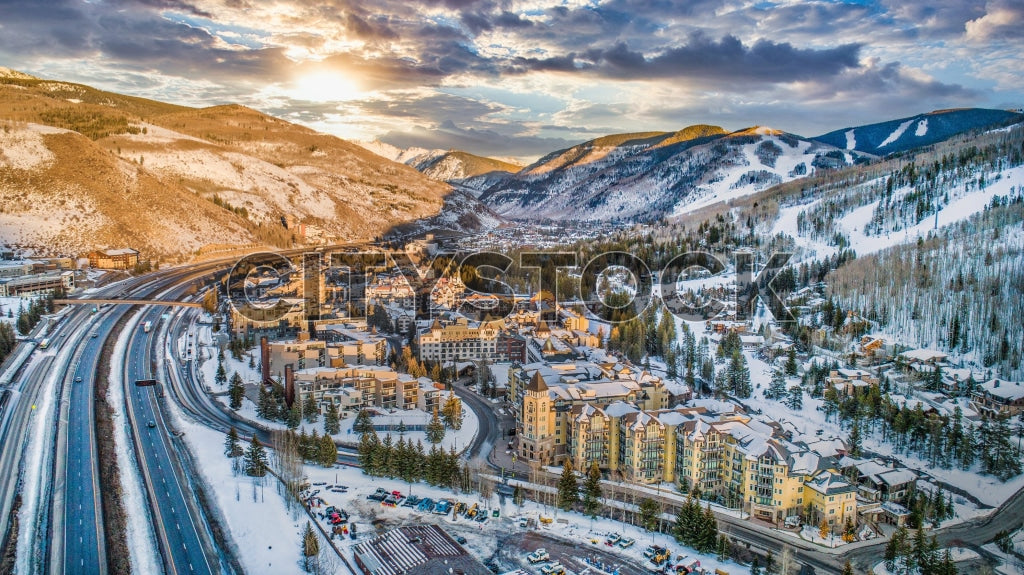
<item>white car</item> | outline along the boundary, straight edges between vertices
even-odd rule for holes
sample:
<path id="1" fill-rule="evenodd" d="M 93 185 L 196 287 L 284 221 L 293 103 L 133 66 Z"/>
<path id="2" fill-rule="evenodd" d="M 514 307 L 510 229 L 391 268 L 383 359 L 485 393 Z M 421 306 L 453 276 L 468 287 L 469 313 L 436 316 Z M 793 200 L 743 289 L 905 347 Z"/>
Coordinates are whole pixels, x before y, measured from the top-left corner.
<path id="1" fill-rule="evenodd" d="M 561 572 L 564 572 L 564 568 L 560 562 L 556 561 L 541 568 L 541 572 L 545 575 L 550 575 Z"/>
<path id="2" fill-rule="evenodd" d="M 549 555 L 545 548 L 540 548 L 527 555 L 527 560 L 531 563 L 538 563 L 546 561 L 549 559 Z"/>

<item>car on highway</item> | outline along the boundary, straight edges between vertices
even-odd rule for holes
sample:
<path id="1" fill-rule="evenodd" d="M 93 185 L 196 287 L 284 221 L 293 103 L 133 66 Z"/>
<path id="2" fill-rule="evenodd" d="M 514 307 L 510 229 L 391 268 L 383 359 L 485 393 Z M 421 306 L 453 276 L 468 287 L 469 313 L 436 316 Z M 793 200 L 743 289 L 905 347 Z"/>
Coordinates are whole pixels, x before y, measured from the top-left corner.
<path id="1" fill-rule="evenodd" d="M 76 376 L 74 381 L 77 383 L 80 382 L 82 382 L 83 378 L 80 376 Z"/>
<path id="2" fill-rule="evenodd" d="M 147 427 L 151 428 L 155 428 L 156 427 L 156 423 L 154 421 L 150 421 L 147 423 Z"/>

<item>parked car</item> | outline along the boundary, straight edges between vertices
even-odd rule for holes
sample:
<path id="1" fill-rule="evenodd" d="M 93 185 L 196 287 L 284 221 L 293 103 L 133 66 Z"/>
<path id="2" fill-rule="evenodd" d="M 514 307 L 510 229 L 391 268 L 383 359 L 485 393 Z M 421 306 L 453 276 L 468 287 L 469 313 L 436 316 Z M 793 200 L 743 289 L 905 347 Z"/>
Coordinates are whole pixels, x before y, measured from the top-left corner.
<path id="1" fill-rule="evenodd" d="M 621 539 L 621 535 L 616 533 L 611 533 L 613 534 L 609 534 L 606 540 L 606 545 L 613 546 L 618 543 Z"/>
<path id="2" fill-rule="evenodd" d="M 631 537 L 620 539 L 617 543 L 619 547 L 623 548 L 623 549 L 631 547 L 635 543 L 635 539 Z"/>
<path id="3" fill-rule="evenodd" d="M 556 575 L 564 573 L 564 568 L 560 562 L 556 561 L 547 565 L 546 565 L 541 568 L 541 572 L 545 575 Z"/>
<path id="4" fill-rule="evenodd" d="M 432 511 L 435 503 L 432 499 L 428 498 L 422 498 L 418 503 L 416 507 L 416 512 L 423 512 Z"/>
<path id="5" fill-rule="evenodd" d="M 538 563 L 546 561 L 550 558 L 549 554 L 545 548 L 539 548 L 527 555 L 527 560 L 531 563 Z"/>
<path id="6" fill-rule="evenodd" d="M 455 536 L 455 541 L 461 545 L 463 545 L 467 543 L 467 539 L 465 537 L 461 536 Z"/>
<path id="7" fill-rule="evenodd" d="M 367 496 L 367 500 L 382 501 L 389 495 L 385 489 L 381 488 L 377 488 L 377 489 L 374 493 Z"/>
<path id="8" fill-rule="evenodd" d="M 418 496 L 410 495 L 402 504 L 403 507 L 409 507 L 411 508 L 415 506 L 419 503 L 420 499 Z"/>

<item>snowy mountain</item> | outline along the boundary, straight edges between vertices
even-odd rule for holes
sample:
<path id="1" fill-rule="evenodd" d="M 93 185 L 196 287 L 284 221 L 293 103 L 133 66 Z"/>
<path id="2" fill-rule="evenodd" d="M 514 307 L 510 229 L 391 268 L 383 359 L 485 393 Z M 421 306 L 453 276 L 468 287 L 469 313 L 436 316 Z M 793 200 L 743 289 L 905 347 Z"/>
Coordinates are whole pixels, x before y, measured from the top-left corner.
<path id="1" fill-rule="evenodd" d="M 972 108 L 964 109 L 939 110 L 911 117 L 857 127 L 848 127 L 819 136 L 812 139 L 846 150 L 854 150 L 874 155 L 887 155 L 935 143 L 972 130 L 1015 123 L 1024 121 L 1024 114 L 1002 110 Z"/>
<path id="2" fill-rule="evenodd" d="M 547 155 L 521 171 L 491 184 L 480 195 L 481 200 L 499 214 L 508 218 L 579 219 L 581 213 L 594 220 L 651 220 L 721 201 L 725 201 L 755 193 L 776 184 L 808 175 L 822 168 L 837 168 L 854 163 L 855 156 L 830 146 L 766 127 L 756 127 L 729 133 L 716 126 L 697 125 L 675 132 L 653 132 L 607 136 Z M 459 185 L 473 186 L 479 183 L 470 177 Z"/>
<path id="3" fill-rule="evenodd" d="M 462 196 L 446 208 L 452 188 L 349 142 L 239 106 L 232 105 L 195 109 L 101 91 L 87 86 L 47 80 L 7 71 L 0 74 L 0 229 L 0 244 L 38 247 L 74 255 L 98 247 L 132 246 L 150 255 L 186 258 L 210 246 L 286 245 L 370 238 L 405 223 L 445 213 L 453 221 L 490 221 L 485 218 L 460 218 L 464 209 L 475 215 L 481 211 L 479 204 L 470 207 Z"/>
<path id="4" fill-rule="evenodd" d="M 509 161 L 479 156 L 461 151 L 430 150 L 416 147 L 404 149 L 375 140 L 368 142 L 358 142 L 361 146 L 385 158 L 410 166 L 432 179 L 457 185 L 470 193 L 476 195 L 497 182 L 522 169 L 521 165 Z"/>

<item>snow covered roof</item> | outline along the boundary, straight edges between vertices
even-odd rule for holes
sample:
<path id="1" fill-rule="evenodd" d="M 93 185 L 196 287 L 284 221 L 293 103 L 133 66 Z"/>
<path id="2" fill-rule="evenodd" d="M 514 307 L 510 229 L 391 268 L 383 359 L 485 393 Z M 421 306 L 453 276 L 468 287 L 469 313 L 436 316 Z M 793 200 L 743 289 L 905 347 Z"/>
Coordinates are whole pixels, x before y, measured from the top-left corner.
<path id="1" fill-rule="evenodd" d="M 827 470 L 819 473 L 805 483 L 806 486 L 824 495 L 832 495 L 854 491 L 857 489 L 852 485 L 841 475 L 832 471 Z"/>
<path id="2" fill-rule="evenodd" d="M 993 379 L 980 384 L 980 388 L 986 391 L 989 395 L 1000 398 L 1006 401 L 1012 401 L 1024 399 L 1024 385 L 1020 382 L 1013 382 L 1005 380 Z"/>
<path id="3" fill-rule="evenodd" d="M 617 401 L 604 408 L 604 412 L 611 417 L 621 417 L 627 414 L 639 411 L 636 407 L 623 401 Z"/>
<path id="4" fill-rule="evenodd" d="M 893 469 L 877 475 L 877 480 L 890 486 L 895 486 L 913 482 L 917 479 L 917 474 L 911 470 L 907 469 Z"/>
<path id="5" fill-rule="evenodd" d="M 916 349 L 914 350 L 909 350 L 902 353 L 901 356 L 910 361 L 929 362 L 944 361 L 949 355 L 936 350 L 924 349 Z"/>

